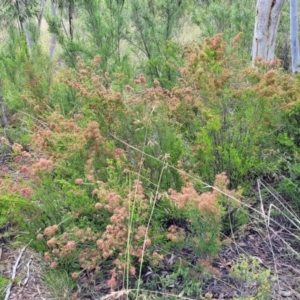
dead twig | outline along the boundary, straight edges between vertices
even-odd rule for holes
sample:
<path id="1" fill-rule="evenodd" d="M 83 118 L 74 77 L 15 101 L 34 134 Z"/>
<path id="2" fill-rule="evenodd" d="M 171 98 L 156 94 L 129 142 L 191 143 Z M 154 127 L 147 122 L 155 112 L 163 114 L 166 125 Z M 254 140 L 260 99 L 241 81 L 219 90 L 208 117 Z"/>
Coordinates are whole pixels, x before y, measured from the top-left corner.
<path id="1" fill-rule="evenodd" d="M 26 266 L 27 268 L 26 277 L 23 283 L 23 287 L 25 287 L 29 279 L 30 275 L 30 265 L 33 259 L 34 258 L 30 257 L 29 261 L 28 261 Z"/>
<path id="2" fill-rule="evenodd" d="M 6 295 L 4 299 L 4 300 L 8 300 L 10 295 L 11 289 L 15 279 L 17 270 L 19 265 L 19 263 L 22 257 L 24 252 L 31 242 L 31 240 L 29 243 L 22 248 L 19 255 L 13 268 L 13 271 L 12 275 L 11 280 L 6 289 Z"/>

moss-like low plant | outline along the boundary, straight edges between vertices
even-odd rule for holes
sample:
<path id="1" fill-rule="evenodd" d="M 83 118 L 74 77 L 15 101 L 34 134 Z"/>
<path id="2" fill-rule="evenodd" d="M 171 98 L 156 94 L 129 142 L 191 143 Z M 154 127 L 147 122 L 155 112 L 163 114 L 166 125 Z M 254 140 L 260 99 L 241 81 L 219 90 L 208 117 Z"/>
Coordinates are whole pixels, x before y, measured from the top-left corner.
<path id="1" fill-rule="evenodd" d="M 272 298 L 271 291 L 271 282 L 272 278 L 270 269 L 266 269 L 260 265 L 260 263 L 258 259 L 254 257 L 241 257 L 239 261 L 235 262 L 230 273 L 232 277 L 236 278 L 245 282 L 245 285 L 250 287 L 254 285 L 257 287 L 255 293 L 256 294 L 249 295 L 248 299 L 253 299 L 266 300 Z M 245 298 L 235 298 L 236 300 L 240 300 Z"/>

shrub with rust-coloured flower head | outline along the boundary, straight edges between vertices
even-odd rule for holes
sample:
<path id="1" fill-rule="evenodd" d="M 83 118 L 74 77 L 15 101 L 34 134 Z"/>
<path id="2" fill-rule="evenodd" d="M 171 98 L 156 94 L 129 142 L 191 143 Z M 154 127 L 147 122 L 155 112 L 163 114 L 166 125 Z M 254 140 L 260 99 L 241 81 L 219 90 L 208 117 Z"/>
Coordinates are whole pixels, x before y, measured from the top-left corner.
<path id="1" fill-rule="evenodd" d="M 151 241 L 148 237 L 148 239 L 145 239 L 144 244 L 145 247 L 149 247 L 151 245 Z"/>
<path id="2" fill-rule="evenodd" d="M 51 238 L 51 239 L 47 241 L 47 246 L 50 247 L 54 247 L 57 243 L 57 239 L 55 238 Z"/>
<path id="3" fill-rule="evenodd" d="M 54 226 L 50 226 L 44 229 L 44 233 L 46 236 L 50 236 L 54 234 L 55 234 L 55 233 L 58 229 L 58 225 L 52 225 Z"/>
<path id="4" fill-rule="evenodd" d="M 24 174 L 28 174 L 29 172 L 29 168 L 26 166 L 22 166 L 20 172 Z"/>
<path id="5" fill-rule="evenodd" d="M 84 184 L 83 183 L 83 179 L 82 178 L 79 178 L 75 179 L 75 184 L 80 185 Z"/>
<path id="6" fill-rule="evenodd" d="M 72 278 L 74 279 L 78 279 L 79 277 L 79 276 L 78 272 L 73 272 L 71 275 Z"/>
<path id="7" fill-rule="evenodd" d="M 140 83 L 145 83 L 146 81 L 146 79 L 143 74 L 140 74 L 140 75 L 139 79 Z"/>
<path id="8" fill-rule="evenodd" d="M 98 203 L 95 204 L 95 209 L 98 210 L 100 210 L 102 208 L 102 204 Z"/>
<path id="9" fill-rule="evenodd" d="M 44 258 L 46 262 L 50 262 L 51 261 L 51 257 L 49 252 L 45 252 L 44 254 Z"/>
<path id="10" fill-rule="evenodd" d="M 67 249 L 70 250 L 74 250 L 75 248 L 75 242 L 73 241 L 68 241 L 67 245 L 66 246 Z"/>
<path id="11" fill-rule="evenodd" d="M 92 63 L 93 67 L 94 67 L 98 66 L 101 60 L 101 59 L 100 55 L 96 55 L 93 59 Z"/>
<path id="12" fill-rule="evenodd" d="M 110 279 L 107 281 L 107 285 L 112 289 L 110 290 L 114 290 L 117 286 L 117 283 L 116 276 L 112 275 Z"/>
<path id="13" fill-rule="evenodd" d="M 136 268 L 134 266 L 130 266 L 129 273 L 132 277 L 133 276 L 136 274 Z"/>
<path id="14" fill-rule="evenodd" d="M 37 236 L 37 239 L 43 239 L 43 234 L 39 233 Z"/>
<path id="15" fill-rule="evenodd" d="M 53 269 L 57 267 L 58 263 L 55 261 L 50 264 L 50 268 Z"/>
<path id="16" fill-rule="evenodd" d="M 168 229 L 167 239 L 173 241 L 174 243 L 183 242 L 185 238 L 186 234 L 185 230 L 184 229 L 179 227 L 175 225 L 171 225 Z"/>
<path id="17" fill-rule="evenodd" d="M 32 189 L 28 187 L 23 187 L 25 188 L 21 188 L 20 193 L 21 196 L 25 198 L 30 199 L 33 193 Z"/>
<path id="18" fill-rule="evenodd" d="M 17 143 L 15 143 L 11 146 L 12 148 L 12 150 L 16 153 L 22 152 L 21 151 L 23 148 L 23 146 Z"/>

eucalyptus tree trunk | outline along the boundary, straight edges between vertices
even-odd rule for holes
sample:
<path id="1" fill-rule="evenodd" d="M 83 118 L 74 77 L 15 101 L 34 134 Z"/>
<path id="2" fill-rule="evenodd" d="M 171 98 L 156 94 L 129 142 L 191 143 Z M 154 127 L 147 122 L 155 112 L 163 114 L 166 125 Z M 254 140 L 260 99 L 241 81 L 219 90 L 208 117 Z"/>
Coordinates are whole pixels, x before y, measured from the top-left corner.
<path id="1" fill-rule="evenodd" d="M 298 0 L 290 0 L 290 29 L 291 47 L 292 67 L 292 72 L 294 73 L 299 72 L 299 49 L 298 28 Z"/>
<path id="2" fill-rule="evenodd" d="M 21 29 L 25 36 L 28 50 L 29 55 L 31 56 L 33 45 L 33 43 L 31 33 L 29 27 L 29 18 L 26 12 L 26 2 L 23 0 L 16 0 L 16 4 L 19 14 L 19 20 L 21 25 Z"/>
<path id="3" fill-rule="evenodd" d="M 55 53 L 56 45 L 56 33 L 52 33 L 51 35 L 50 44 L 49 55 L 50 59 L 53 59 Z M 56 15 L 56 6 L 53 0 L 51 0 L 51 14 L 54 19 Z"/>
<path id="4" fill-rule="evenodd" d="M 73 40 L 74 34 L 74 26 L 73 22 L 74 16 L 74 3 L 73 1 L 75 0 L 69 0 L 68 11 L 69 27 L 69 31 L 71 40 Z"/>
<path id="5" fill-rule="evenodd" d="M 148 0 L 148 6 L 150 13 L 154 16 L 155 15 L 154 4 L 154 0 Z"/>
<path id="6" fill-rule="evenodd" d="M 46 2 L 46 0 L 40 0 L 40 11 L 38 15 L 38 26 L 40 29 L 42 21 L 43 17 L 44 10 Z"/>
<path id="7" fill-rule="evenodd" d="M 280 18 L 280 14 L 285 0 L 258 0 L 256 7 L 256 13 L 254 33 L 253 39 L 252 50 L 252 65 L 254 65 L 255 59 L 260 56 L 265 61 L 272 61 L 274 58 L 274 54 L 276 38 L 277 31 Z"/>

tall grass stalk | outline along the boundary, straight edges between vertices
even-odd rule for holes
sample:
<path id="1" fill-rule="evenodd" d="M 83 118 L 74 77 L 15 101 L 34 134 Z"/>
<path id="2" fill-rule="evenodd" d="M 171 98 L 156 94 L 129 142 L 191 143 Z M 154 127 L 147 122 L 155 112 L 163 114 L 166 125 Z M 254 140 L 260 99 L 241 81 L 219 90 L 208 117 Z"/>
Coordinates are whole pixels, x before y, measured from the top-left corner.
<path id="1" fill-rule="evenodd" d="M 126 280 L 126 289 L 128 290 L 129 288 L 129 282 L 130 256 L 130 244 L 132 229 L 134 226 L 135 212 L 134 214 L 136 207 L 136 199 L 137 190 L 138 186 L 136 185 L 134 193 L 134 197 L 132 205 L 130 200 L 129 203 L 129 215 L 128 234 L 127 238 L 126 257 L 126 270 L 124 270 L 126 274 L 126 279 L 124 276 L 124 280 Z M 141 180 L 140 179 L 142 168 L 144 155 L 146 154 L 144 150 L 146 145 L 146 141 L 148 136 L 149 127 L 152 119 L 153 114 L 155 110 L 155 106 L 153 106 L 148 118 L 145 130 L 145 134 L 143 143 L 143 147 L 141 153 L 141 157 L 137 176 L 137 180 Z M 129 185 L 129 192 L 131 188 Z M 123 284 L 124 286 L 124 281 Z"/>
<path id="2" fill-rule="evenodd" d="M 146 231 L 143 244 L 143 248 L 139 271 L 138 281 L 136 298 L 137 300 L 138 298 L 140 287 L 141 281 L 141 277 L 143 262 L 145 250 L 145 242 L 147 238 L 150 225 L 153 215 L 155 207 L 158 198 L 160 183 L 161 183 L 163 172 L 167 167 L 165 162 L 161 170 L 158 183 L 157 186 L 154 198 L 154 200 L 152 203 L 151 213 L 150 214 L 146 228 Z M 167 155 L 165 155 L 165 160 L 167 159 Z"/>
<path id="3" fill-rule="evenodd" d="M 269 244 L 274 264 L 275 273 L 276 275 L 276 279 L 278 287 L 278 290 L 280 290 L 280 283 L 278 277 L 278 271 L 276 262 L 275 257 L 275 255 L 272 242 L 271 239 L 270 232 L 269 228 L 270 228 L 269 224 L 270 224 L 268 216 L 265 213 L 264 204 L 261 192 L 260 183 L 259 179 L 258 181 L 258 186 L 259 198 L 261 205 L 261 215 L 263 219 L 265 225 L 265 229 L 266 231 Z"/>

